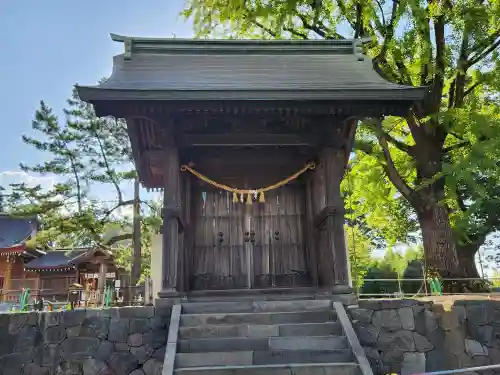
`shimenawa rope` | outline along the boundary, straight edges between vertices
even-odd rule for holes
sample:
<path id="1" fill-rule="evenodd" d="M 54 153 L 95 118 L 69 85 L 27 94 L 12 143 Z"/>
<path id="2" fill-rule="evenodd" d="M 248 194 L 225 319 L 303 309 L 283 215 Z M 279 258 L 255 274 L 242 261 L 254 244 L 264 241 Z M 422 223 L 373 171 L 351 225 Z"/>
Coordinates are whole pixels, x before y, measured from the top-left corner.
<path id="1" fill-rule="evenodd" d="M 203 175 L 187 165 L 182 165 L 180 170 L 189 172 L 198 178 L 215 187 L 233 193 L 233 202 L 236 203 L 240 201 L 243 202 L 246 195 L 246 204 L 251 205 L 252 203 L 252 194 L 261 203 L 265 202 L 264 192 L 276 189 L 285 185 L 294 180 L 307 171 L 315 169 L 316 165 L 314 162 L 310 162 L 294 174 L 272 185 L 263 188 L 255 189 L 239 189 L 223 184 L 221 184 Z M 241 199 L 237 198 L 239 194 Z"/>

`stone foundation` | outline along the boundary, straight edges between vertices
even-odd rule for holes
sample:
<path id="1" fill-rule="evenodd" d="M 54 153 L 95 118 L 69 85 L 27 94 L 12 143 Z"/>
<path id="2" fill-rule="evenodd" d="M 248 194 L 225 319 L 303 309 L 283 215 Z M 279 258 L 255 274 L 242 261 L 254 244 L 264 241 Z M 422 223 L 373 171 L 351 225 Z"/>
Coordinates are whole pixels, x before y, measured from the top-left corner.
<path id="1" fill-rule="evenodd" d="M 359 308 L 352 308 L 349 312 L 359 338 L 375 374 L 398 373 L 402 375 L 441 370 L 447 370 L 467 367 L 500 364 L 500 301 L 477 300 L 458 300 L 451 303 L 438 303 L 409 300 L 381 301 L 377 300 L 367 300 L 359 302 Z"/>
<path id="2" fill-rule="evenodd" d="M 93 309 L 59 312 L 0 314 L 0 373 L 11 375 L 50 375 L 54 374 L 75 375 L 156 375 L 161 374 L 164 358 L 167 338 L 170 309 L 162 310 L 151 307 L 128 307 L 99 310 Z"/>
<path id="3" fill-rule="evenodd" d="M 170 302 L 151 307 L 133 307 L 98 310 L 92 309 L 63 312 L 0 314 L 0 374 L 8 375 L 160 375 L 164 360 L 171 306 Z M 384 301 L 380 300 L 359 301 L 359 307 L 347 309 L 353 324 L 375 374 L 397 373 L 403 375 L 432 371 L 495 364 L 500 364 L 500 301 L 478 300 L 467 300 L 432 302 L 409 300 Z M 487 375 L 500 374 L 500 371 L 488 371 Z"/>

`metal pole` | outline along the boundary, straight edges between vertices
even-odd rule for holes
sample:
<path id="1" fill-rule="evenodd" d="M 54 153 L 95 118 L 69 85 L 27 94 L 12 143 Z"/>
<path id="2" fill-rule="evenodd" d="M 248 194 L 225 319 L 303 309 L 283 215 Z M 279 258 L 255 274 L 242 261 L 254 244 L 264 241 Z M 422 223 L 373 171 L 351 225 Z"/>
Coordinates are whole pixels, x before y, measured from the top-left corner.
<path id="1" fill-rule="evenodd" d="M 137 175 L 134 182 L 134 193 L 133 216 L 133 236 L 132 240 L 133 246 L 133 260 L 131 274 L 131 287 L 135 287 L 138 282 L 140 278 L 141 272 L 141 230 L 140 207 L 140 183 Z"/>
<path id="2" fill-rule="evenodd" d="M 480 263 L 481 274 L 483 279 L 485 278 L 484 273 L 483 263 L 482 258 L 481 251 L 482 250 L 478 249 L 479 265 Z"/>
<path id="3" fill-rule="evenodd" d="M 411 375 L 442 375 L 460 373 L 470 372 L 483 371 L 487 370 L 500 368 L 500 364 L 495 364 L 497 365 L 491 365 L 474 367 L 457 369 L 451 370 L 447 370 L 431 372 L 417 373 Z"/>

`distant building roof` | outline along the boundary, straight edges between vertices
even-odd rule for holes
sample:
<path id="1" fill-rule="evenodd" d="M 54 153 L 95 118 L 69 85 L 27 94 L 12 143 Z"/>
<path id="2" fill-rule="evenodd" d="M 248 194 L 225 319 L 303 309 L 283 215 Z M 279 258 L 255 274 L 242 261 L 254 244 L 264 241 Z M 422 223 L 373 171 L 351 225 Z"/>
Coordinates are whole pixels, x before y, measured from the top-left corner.
<path id="1" fill-rule="evenodd" d="M 73 268 L 83 260 L 86 259 L 86 255 L 89 255 L 96 251 L 101 251 L 109 255 L 112 255 L 105 250 L 97 248 L 79 248 L 77 249 L 61 249 L 49 251 L 44 255 L 31 261 L 25 265 L 25 269 L 30 271 L 45 270 L 68 270 Z"/>
<path id="2" fill-rule="evenodd" d="M 380 76 L 373 68 L 372 61 L 358 50 L 359 40 L 206 40 L 147 38 L 126 37 L 112 34 L 112 40 L 125 43 L 125 53 L 114 57 L 112 76 L 106 81 L 96 86 L 77 86 L 80 98 L 95 104 L 101 101 L 132 100 L 257 100 L 306 101 L 310 100 L 343 101 L 383 101 L 412 102 L 422 99 L 429 88 L 405 86 L 389 82 Z"/>
<path id="3" fill-rule="evenodd" d="M 35 217 L 21 218 L 23 217 L 16 217 L 5 214 L 0 214 L 0 251 L 9 251 L 24 252 L 26 249 L 26 242 L 31 239 L 34 234 L 38 231 L 39 225 L 38 219 Z"/>

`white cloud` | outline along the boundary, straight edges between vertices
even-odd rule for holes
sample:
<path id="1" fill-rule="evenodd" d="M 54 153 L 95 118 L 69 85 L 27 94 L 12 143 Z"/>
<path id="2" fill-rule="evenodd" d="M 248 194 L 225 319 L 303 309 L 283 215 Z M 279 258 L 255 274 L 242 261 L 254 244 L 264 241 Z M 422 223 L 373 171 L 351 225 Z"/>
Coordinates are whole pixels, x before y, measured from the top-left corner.
<path id="1" fill-rule="evenodd" d="M 21 171 L 4 171 L 0 173 L 0 186 L 4 187 L 8 192 L 10 184 L 19 183 L 24 183 L 30 187 L 34 187 L 38 185 L 47 190 L 52 188 L 56 182 L 56 176 L 50 176 L 32 175 L 28 173 Z"/>

